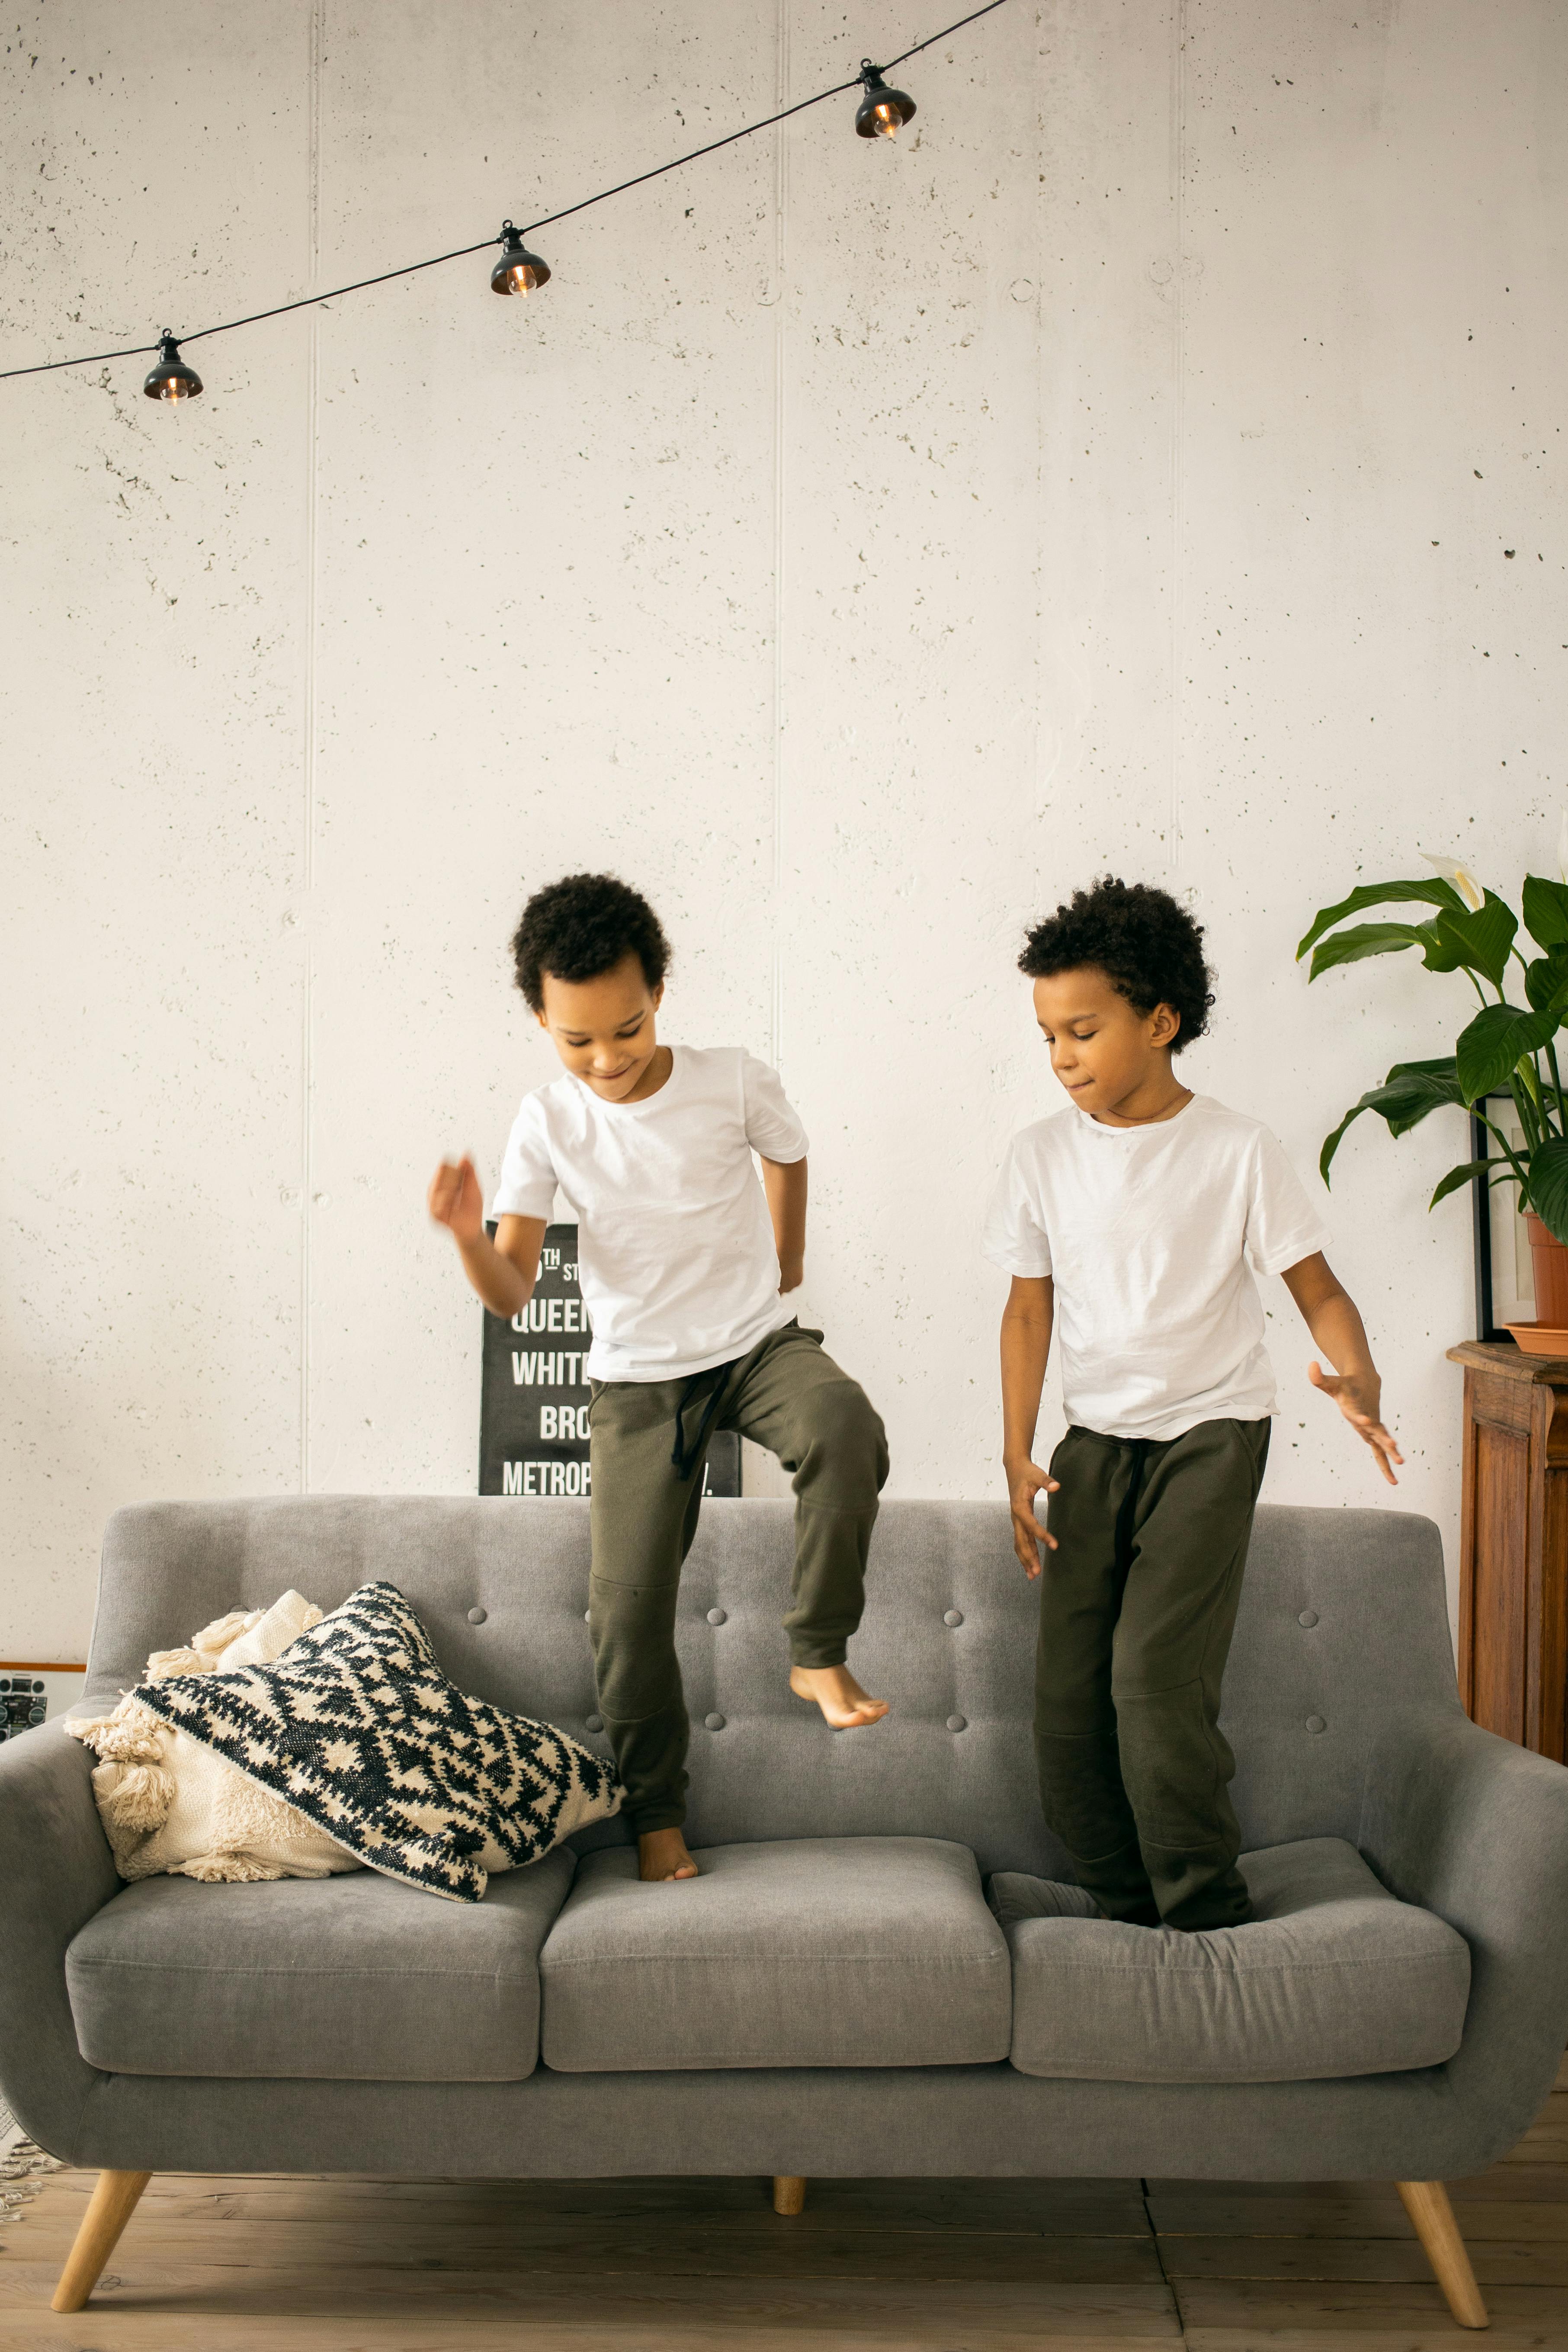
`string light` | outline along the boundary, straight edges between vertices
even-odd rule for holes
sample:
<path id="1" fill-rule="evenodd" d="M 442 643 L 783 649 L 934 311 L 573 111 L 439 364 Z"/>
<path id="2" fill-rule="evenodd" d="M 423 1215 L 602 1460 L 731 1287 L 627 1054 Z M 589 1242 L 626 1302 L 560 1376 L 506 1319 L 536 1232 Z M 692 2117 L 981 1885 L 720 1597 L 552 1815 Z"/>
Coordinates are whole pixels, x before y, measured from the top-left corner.
<path id="1" fill-rule="evenodd" d="M 179 342 L 171 331 L 161 331 L 158 362 L 145 379 L 143 390 L 146 396 L 172 404 L 184 401 L 200 395 L 204 389 L 201 379 L 193 368 L 181 358 Z"/>
<path id="2" fill-rule="evenodd" d="M 544 286 L 551 278 L 551 270 L 542 257 L 527 250 L 520 232 L 509 219 L 503 225 L 500 241 L 504 248 L 491 273 L 489 283 L 492 292 L 502 295 L 526 295 Z"/>
<path id="3" fill-rule="evenodd" d="M 866 59 L 858 77 L 791 104 L 773 114 L 517 229 L 507 220 L 499 237 L 485 240 L 177 337 L 172 331 L 162 331 L 158 346 L 140 346 L 0 371 L 0 381 L 99 364 L 120 358 L 145 356 L 156 350 L 156 363 L 143 384 L 147 395 L 174 404 L 199 395 L 204 388 L 199 375 L 182 357 L 180 346 L 327 302 L 486 251 L 500 242 L 503 253 L 489 275 L 492 291 L 525 295 L 549 282 L 550 268 L 522 242 L 529 236 L 858 88 L 864 91 L 854 124 L 858 136 L 892 138 L 916 113 L 915 102 L 905 92 L 889 88 L 882 77 L 889 70 L 1005 5 L 1005 0 L 985 0 L 982 5 L 878 68 Z"/>
<path id="4" fill-rule="evenodd" d="M 855 117 L 855 130 L 861 138 L 883 137 L 891 140 L 917 111 L 915 101 L 902 91 L 889 88 L 883 79 L 882 70 L 868 60 L 863 60 L 861 76 L 865 95 Z"/>

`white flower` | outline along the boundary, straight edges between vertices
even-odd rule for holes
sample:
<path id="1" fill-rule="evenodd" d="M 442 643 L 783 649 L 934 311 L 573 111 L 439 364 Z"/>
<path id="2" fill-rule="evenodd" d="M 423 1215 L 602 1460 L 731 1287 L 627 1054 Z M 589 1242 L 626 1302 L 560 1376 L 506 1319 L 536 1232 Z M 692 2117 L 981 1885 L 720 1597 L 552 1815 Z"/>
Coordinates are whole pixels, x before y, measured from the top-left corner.
<path id="1" fill-rule="evenodd" d="M 1470 870 L 1454 858 L 1423 851 L 1419 854 L 1438 874 L 1455 886 L 1471 911 L 1479 911 L 1484 904 L 1484 891 Z M 1564 836 L 1560 841 L 1560 849 L 1568 848 L 1568 814 L 1564 814 Z"/>

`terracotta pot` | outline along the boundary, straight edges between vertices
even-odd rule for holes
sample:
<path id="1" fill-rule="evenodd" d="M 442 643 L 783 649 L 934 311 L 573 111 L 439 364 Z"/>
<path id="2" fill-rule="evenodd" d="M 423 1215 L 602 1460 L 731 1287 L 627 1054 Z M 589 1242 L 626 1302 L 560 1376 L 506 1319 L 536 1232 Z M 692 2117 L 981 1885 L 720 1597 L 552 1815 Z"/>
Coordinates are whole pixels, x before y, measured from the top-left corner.
<path id="1" fill-rule="evenodd" d="M 1532 1258 L 1536 1322 L 1558 1329 L 1568 1328 L 1568 1244 L 1557 1240 L 1534 1213 L 1526 1211 L 1526 1223 Z"/>

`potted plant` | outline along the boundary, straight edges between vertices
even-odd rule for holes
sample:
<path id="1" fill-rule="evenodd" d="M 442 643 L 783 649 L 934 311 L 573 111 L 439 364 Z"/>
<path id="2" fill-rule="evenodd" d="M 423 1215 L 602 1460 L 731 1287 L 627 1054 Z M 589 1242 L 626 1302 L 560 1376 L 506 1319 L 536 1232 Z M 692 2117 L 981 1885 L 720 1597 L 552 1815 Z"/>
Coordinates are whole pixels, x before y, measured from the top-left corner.
<path id="1" fill-rule="evenodd" d="M 1337 904 L 1320 910 L 1297 949 L 1297 961 L 1310 953 L 1310 980 L 1340 964 L 1415 948 L 1430 971 L 1466 973 L 1480 1003 L 1446 1057 L 1395 1065 L 1350 1108 L 1321 1146 L 1320 1167 L 1325 1184 L 1340 1141 L 1353 1120 L 1367 1110 L 1378 1114 L 1396 1138 L 1444 1106 L 1461 1106 L 1479 1118 L 1499 1147 L 1500 1158 L 1460 1162 L 1435 1187 L 1429 1207 L 1473 1179 L 1514 1185 L 1526 1217 L 1534 1269 L 1537 1323 L 1561 1332 L 1568 1328 L 1568 1126 L 1555 1047 L 1557 1031 L 1568 1022 L 1568 881 L 1526 877 L 1521 896 L 1522 931 L 1536 954 L 1521 949 L 1521 918 L 1458 861 L 1424 854 L 1433 877 L 1360 886 Z M 1510 1093 L 1524 1142 L 1517 1149 L 1485 1108 L 1486 1097 Z M 1424 920 L 1348 921 L 1365 908 L 1402 904 L 1424 905 L 1436 910 Z"/>

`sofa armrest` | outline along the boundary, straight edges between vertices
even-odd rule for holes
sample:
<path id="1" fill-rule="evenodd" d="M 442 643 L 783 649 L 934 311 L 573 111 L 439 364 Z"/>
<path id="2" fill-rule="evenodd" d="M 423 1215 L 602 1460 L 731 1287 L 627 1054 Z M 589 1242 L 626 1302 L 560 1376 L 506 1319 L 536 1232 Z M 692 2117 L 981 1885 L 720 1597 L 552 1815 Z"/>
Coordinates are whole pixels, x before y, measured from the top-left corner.
<path id="1" fill-rule="evenodd" d="M 1379 1743 L 1363 1797 L 1360 1845 L 1392 1892 L 1438 1915 L 1466 1937 L 1472 1957 L 1471 1990 L 1462 2044 L 1445 2072 L 1479 2147 L 1474 2169 L 1505 2153 L 1534 2119 L 1562 2061 L 1568 2026 L 1568 1769 L 1477 1727 L 1454 1703 L 1399 1711 Z"/>
<path id="2" fill-rule="evenodd" d="M 90 1782 L 91 1756 L 51 1721 L 0 1744 L 0 1887 L 5 1888 L 5 1952 L 0 1969 L 0 2086 L 23 2128 L 50 2153 L 69 2158 L 87 2093 L 100 2077 L 79 2055 L 65 1978 L 65 1949 L 80 1928 L 121 1886 L 97 1812 Z"/>

